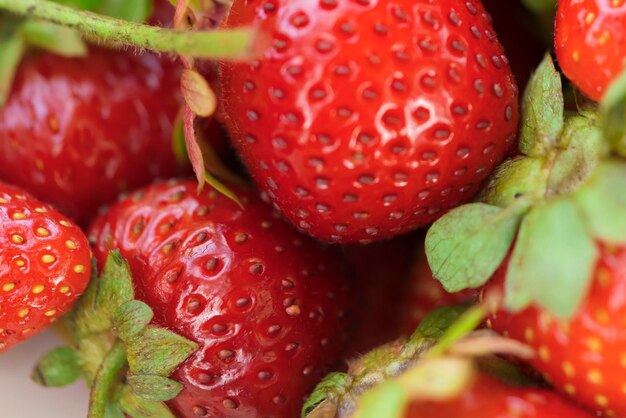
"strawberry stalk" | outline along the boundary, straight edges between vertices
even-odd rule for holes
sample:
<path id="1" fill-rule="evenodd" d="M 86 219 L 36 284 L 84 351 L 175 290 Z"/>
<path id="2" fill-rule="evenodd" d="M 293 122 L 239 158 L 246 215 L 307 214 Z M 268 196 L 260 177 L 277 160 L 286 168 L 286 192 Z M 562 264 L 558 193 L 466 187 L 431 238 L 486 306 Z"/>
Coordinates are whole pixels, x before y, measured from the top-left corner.
<path id="1" fill-rule="evenodd" d="M 105 415 L 107 400 L 110 399 L 110 394 L 114 385 L 118 383 L 121 371 L 127 363 L 126 351 L 122 341 L 116 340 L 102 362 L 98 370 L 92 387 L 90 393 L 90 398 L 88 414 L 88 418 L 103 418 Z"/>
<path id="2" fill-rule="evenodd" d="M 40 19 L 75 29 L 90 38 L 143 48 L 159 52 L 173 53 L 206 58 L 244 58 L 249 50 L 251 32 L 247 29 L 195 32 L 171 30 L 135 23 L 78 10 L 46 0 L 0 0 L 0 9 L 8 11 L 18 15 Z"/>

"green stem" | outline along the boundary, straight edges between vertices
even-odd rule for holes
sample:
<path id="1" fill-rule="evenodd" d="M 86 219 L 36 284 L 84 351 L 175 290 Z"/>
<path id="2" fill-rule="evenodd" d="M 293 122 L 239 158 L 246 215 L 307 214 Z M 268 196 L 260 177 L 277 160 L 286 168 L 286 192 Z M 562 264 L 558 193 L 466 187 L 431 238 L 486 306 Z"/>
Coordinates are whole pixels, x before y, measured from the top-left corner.
<path id="1" fill-rule="evenodd" d="M 81 11 L 46 0 L 0 0 L 0 9 L 24 16 L 37 18 L 57 24 L 76 29 L 88 38 L 124 44 L 161 52 L 166 52 L 205 58 L 244 58 L 249 51 L 252 32 L 246 29 L 211 31 L 179 31 L 151 26 L 108 17 L 85 11 Z"/>
<path id="2" fill-rule="evenodd" d="M 87 418 L 104 418 L 105 412 L 107 401 L 122 369 L 127 364 L 127 358 L 124 346 L 122 340 L 116 340 L 115 342 L 105 357 L 98 370 L 91 388 L 90 396 L 89 409 Z"/>

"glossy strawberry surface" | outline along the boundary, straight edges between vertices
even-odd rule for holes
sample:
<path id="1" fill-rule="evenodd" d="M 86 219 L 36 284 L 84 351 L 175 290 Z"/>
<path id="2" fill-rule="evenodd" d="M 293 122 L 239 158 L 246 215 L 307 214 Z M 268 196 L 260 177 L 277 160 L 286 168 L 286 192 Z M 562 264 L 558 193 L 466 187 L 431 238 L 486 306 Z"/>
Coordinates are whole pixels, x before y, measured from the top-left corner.
<path id="1" fill-rule="evenodd" d="M 90 249 L 87 239 L 79 228 L 48 205 L 42 203 L 20 189 L 0 182 L 0 352 L 8 349 L 23 340 L 41 331 L 69 310 L 73 304 L 87 286 L 91 271 Z"/>
<path id="2" fill-rule="evenodd" d="M 113 201 L 121 191 L 127 191 L 148 183 L 156 177 L 169 177 L 179 170 L 171 145 L 173 123 L 178 111 L 178 68 L 175 64 L 148 54 L 138 55 L 93 48 L 85 59 L 65 58 L 46 53 L 34 53 L 24 59 L 17 72 L 8 102 L 0 110 L 0 179 L 21 186 L 39 198 L 54 205 L 62 212 L 84 225 L 95 216 L 100 205 Z"/>
<path id="3" fill-rule="evenodd" d="M 626 52 L 626 0 L 559 0 L 555 29 L 555 49 L 560 66 L 567 77 L 590 98 L 597 101 L 602 97 L 607 87 L 625 68 L 624 59 Z"/>
<path id="4" fill-rule="evenodd" d="M 315 237 L 335 242 L 368 241 L 392 236 L 430 223 L 449 209 L 469 199 L 514 143 L 518 117 L 517 91 L 509 65 L 480 1 L 384 0 L 235 0 L 225 26 L 253 25 L 259 32 L 254 50 L 259 58 L 248 64 L 223 64 L 221 99 L 231 137 L 256 181 L 292 223 Z"/>
<path id="5" fill-rule="evenodd" d="M 577 315 L 567 322 L 554 317 L 540 309 L 532 307 L 514 315 L 502 310 L 493 315 L 488 324 L 496 330 L 528 344 L 535 348 L 537 355 L 531 364 L 541 373 L 560 391 L 569 395 L 592 409 L 597 410 L 609 416 L 626 417 L 626 400 L 624 396 L 626 363 L 626 335 L 623 330 L 626 323 L 626 247 L 614 248 L 600 248 L 601 254 L 596 266 L 592 284 L 583 306 Z M 504 265 L 497 273 L 487 291 L 500 291 L 506 269 Z"/>
<path id="6" fill-rule="evenodd" d="M 242 417 L 277 418 L 297 416 L 304 396 L 338 358 L 342 346 L 347 302 L 347 282 L 330 255 L 322 251 L 316 243 L 296 233 L 251 192 L 237 190 L 245 209 L 208 187 L 198 195 L 195 181 L 160 183 L 136 193 L 112 207 L 108 213 L 97 220 L 91 234 L 95 243 L 94 254 L 101 264 L 109 250 L 119 248 L 123 256 L 129 260 L 135 283 L 137 296 L 153 309 L 157 323 L 199 343 L 199 349 L 175 371 L 172 377 L 184 385 L 183 391 L 169 404 L 178 417 Z"/>
<path id="7" fill-rule="evenodd" d="M 411 405 L 404 417 L 409 418 L 547 418 L 592 418 L 591 414 L 570 404 L 553 392 L 541 389 L 526 387 L 516 387 L 505 384 L 485 374 L 479 374 L 475 381 L 457 398 L 452 400 L 439 402 L 416 402 Z"/>

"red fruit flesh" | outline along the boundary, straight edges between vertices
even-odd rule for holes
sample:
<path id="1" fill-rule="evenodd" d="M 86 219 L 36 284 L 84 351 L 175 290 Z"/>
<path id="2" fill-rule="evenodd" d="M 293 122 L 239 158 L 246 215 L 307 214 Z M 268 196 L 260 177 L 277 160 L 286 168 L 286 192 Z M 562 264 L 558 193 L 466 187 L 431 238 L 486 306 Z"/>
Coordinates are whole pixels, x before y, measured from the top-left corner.
<path id="1" fill-rule="evenodd" d="M 567 77 L 590 98 L 597 101 L 601 99 L 607 87 L 621 72 L 625 68 L 624 59 L 626 51 L 626 0 L 559 0 L 555 29 L 555 49 L 560 66 Z"/>
<path id="2" fill-rule="evenodd" d="M 542 310 L 532 307 L 515 314 L 499 311 L 487 323 L 495 330 L 532 346 L 538 354 L 531 364 L 541 373 L 560 391 L 566 393 L 590 408 L 604 412 L 608 416 L 626 417 L 626 398 L 623 393 L 626 388 L 626 334 L 623 329 L 626 324 L 626 248 L 609 249 L 600 247 L 601 253 L 595 269 L 593 281 L 587 297 L 579 313 L 567 322 L 555 318 Z M 486 291 L 501 291 L 506 269 L 506 264 L 496 274 Z"/>
<path id="3" fill-rule="evenodd" d="M 90 251 L 88 242 L 81 230 L 49 206 L 40 202 L 17 188 L 0 183 L 0 352 L 41 331 L 69 310 L 73 303 L 85 289 L 89 281 L 91 270 Z"/>
<path id="4" fill-rule="evenodd" d="M 150 182 L 156 177 L 168 177 L 176 173 L 179 168 L 172 151 L 172 125 L 179 106 L 177 65 L 147 54 L 135 55 L 92 48 L 86 59 L 66 58 L 44 53 L 28 56 L 19 67 L 8 102 L 0 110 L 0 178 L 24 188 L 39 198 L 54 205 L 62 212 L 83 224 L 94 217 L 100 205 L 113 201 L 120 192 L 133 189 Z"/>
<path id="5" fill-rule="evenodd" d="M 493 168 L 512 147 L 517 125 L 517 92 L 508 63 L 479 1 L 450 0 L 432 1 L 391 0 L 339 1 L 334 0 L 304 1 L 285 0 L 255 1 L 236 0 L 225 25 L 232 27 L 251 24 L 257 27 L 259 59 L 250 64 L 234 63 L 223 64 L 221 99 L 231 137 L 256 181 L 292 223 L 315 237 L 336 242 L 368 241 L 392 236 L 429 224 L 450 208 L 470 199 Z"/>
<path id="6" fill-rule="evenodd" d="M 169 404 L 178 417 L 187 418 L 202 416 L 237 417 L 296 417 L 304 397 L 338 358 L 343 342 L 347 296 L 346 281 L 330 256 L 309 239 L 296 233 L 252 193 L 236 190 L 246 209 L 213 190 L 196 193 L 196 183 L 190 181 L 154 185 L 120 202 L 96 222 L 91 234 L 97 241 L 93 252 L 101 265 L 110 249 L 117 248 L 130 261 L 138 297 L 154 309 L 156 323 L 199 343 L 200 348 L 173 373 L 172 377 L 185 385 L 183 391 Z"/>
<path id="7" fill-rule="evenodd" d="M 569 404 L 553 392 L 534 388 L 512 387 L 481 373 L 473 384 L 457 399 L 451 401 L 435 402 L 416 402 L 411 405 L 404 417 L 409 418 L 547 418 L 591 418 L 592 415 L 583 410 Z"/>

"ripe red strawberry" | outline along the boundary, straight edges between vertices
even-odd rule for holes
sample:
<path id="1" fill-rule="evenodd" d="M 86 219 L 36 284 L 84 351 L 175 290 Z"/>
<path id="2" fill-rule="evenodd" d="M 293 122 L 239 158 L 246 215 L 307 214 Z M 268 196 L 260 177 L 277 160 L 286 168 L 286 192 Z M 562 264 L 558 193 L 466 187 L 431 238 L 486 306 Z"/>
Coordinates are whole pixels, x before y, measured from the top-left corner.
<path id="1" fill-rule="evenodd" d="M 292 230 L 250 192 L 237 190 L 245 209 L 210 188 L 197 195 L 195 182 L 186 181 L 158 184 L 144 189 L 115 205 L 95 223 L 91 234 L 95 242 L 94 254 L 101 266 L 110 250 L 118 248 L 130 264 L 137 298 L 147 303 L 154 313 L 155 323 L 198 343 L 199 349 L 175 370 L 171 378 L 183 383 L 183 391 L 168 403 L 176 415 L 182 418 L 209 416 L 232 417 L 296 417 L 304 396 L 338 358 L 345 322 L 344 313 L 347 303 L 346 282 L 331 257 L 320 250 L 316 243 Z"/>
<path id="2" fill-rule="evenodd" d="M 626 282 L 626 247 L 612 248 L 600 246 L 601 252 L 596 265 L 591 286 L 583 305 L 574 318 L 566 322 L 558 320 L 544 310 L 532 307 L 514 315 L 501 311 L 494 314 L 488 324 L 496 330 L 533 346 L 539 355 L 531 362 L 558 390 L 566 393 L 592 408 L 602 411 L 608 416 L 626 416 L 626 408 L 624 371 L 626 367 L 626 336 L 623 331 L 626 314 L 626 300 L 622 297 Z M 487 291 L 500 291 L 508 266 L 508 262 L 496 274 Z"/>
<path id="3" fill-rule="evenodd" d="M 517 387 L 506 384 L 490 376 L 480 373 L 466 390 L 456 399 L 440 402 L 415 402 L 411 404 L 404 416 L 406 418 L 420 418 L 424 417 L 433 418 L 533 418 L 591 418 L 592 415 L 583 410 L 573 406 L 552 392 L 546 390 L 529 387 Z"/>
<path id="4" fill-rule="evenodd" d="M 471 301 L 475 296 L 475 291 L 470 289 L 455 293 L 448 293 L 443 287 L 440 282 L 435 279 L 429 266 L 423 246 L 421 244 L 415 253 L 416 255 L 413 262 L 413 266 L 408 279 L 408 292 L 404 292 L 404 297 L 401 304 L 398 325 L 401 334 L 405 335 L 409 335 L 414 332 L 417 327 L 427 315 L 431 311 L 442 306 L 466 302 Z"/>
<path id="5" fill-rule="evenodd" d="M 87 59 L 65 58 L 46 53 L 33 54 L 25 58 L 18 70 L 8 102 L 0 110 L 0 178 L 24 188 L 39 198 L 54 205 L 62 212 L 83 224 L 92 219 L 100 205 L 113 201 L 121 191 L 131 190 L 147 183 L 156 177 L 174 175 L 179 169 L 172 148 L 172 126 L 179 107 L 179 86 L 177 65 L 148 54 L 136 55 L 92 48 Z"/>
<path id="6" fill-rule="evenodd" d="M 431 2 L 376 0 L 350 1 L 324 0 L 315 1 L 269 0 L 254 2 L 235 0 L 225 26 L 254 25 L 259 31 L 257 47 L 259 59 L 250 64 L 232 63 L 222 65 L 221 99 L 231 137 L 256 181 L 291 222 L 317 238 L 338 242 L 364 241 L 389 237 L 430 223 L 449 209 L 469 199 L 478 189 L 482 181 L 511 148 L 517 125 L 517 92 L 509 66 L 480 1 L 447 0 Z"/>
<path id="7" fill-rule="evenodd" d="M 567 77 L 585 94 L 590 98 L 597 101 L 602 97 L 607 87 L 621 72 L 625 67 L 623 58 L 626 54 L 626 33 L 623 29 L 626 25 L 626 0 L 559 0 L 555 29 L 555 49 L 561 68 Z"/>
<path id="8" fill-rule="evenodd" d="M 21 341 L 41 331 L 66 312 L 70 308 L 87 286 L 90 277 L 91 267 L 89 244 L 81 230 L 49 206 L 35 199 L 18 188 L 0 183 L 0 352 L 8 349 Z"/>

